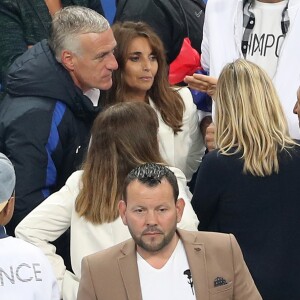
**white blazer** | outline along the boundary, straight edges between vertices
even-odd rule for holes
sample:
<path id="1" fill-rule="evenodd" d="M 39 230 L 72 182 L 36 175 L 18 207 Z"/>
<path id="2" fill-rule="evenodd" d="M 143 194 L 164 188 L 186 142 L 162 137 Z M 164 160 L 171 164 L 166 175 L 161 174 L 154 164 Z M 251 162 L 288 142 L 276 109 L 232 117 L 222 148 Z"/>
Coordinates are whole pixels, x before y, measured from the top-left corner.
<path id="1" fill-rule="evenodd" d="M 165 124 L 160 113 L 151 99 L 148 100 L 151 106 L 156 112 L 158 116 L 159 124 L 158 139 L 159 137 L 160 152 L 163 158 L 169 165 L 180 169 L 185 175 L 188 182 L 191 180 L 193 174 L 198 168 L 205 150 L 203 139 L 199 127 L 199 118 L 197 113 L 197 109 L 195 105 L 190 91 L 186 86 L 177 90 L 183 100 L 185 106 L 185 110 L 183 116 L 183 124 L 181 128 L 182 130 L 175 135 L 172 128 Z"/>

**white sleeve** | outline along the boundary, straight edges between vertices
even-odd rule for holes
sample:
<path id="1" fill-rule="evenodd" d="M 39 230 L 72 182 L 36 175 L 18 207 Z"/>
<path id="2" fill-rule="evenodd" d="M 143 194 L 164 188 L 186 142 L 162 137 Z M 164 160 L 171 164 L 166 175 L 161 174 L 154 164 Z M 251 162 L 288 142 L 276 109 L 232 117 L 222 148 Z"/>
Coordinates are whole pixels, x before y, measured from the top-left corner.
<path id="1" fill-rule="evenodd" d="M 182 171 L 180 169 L 172 167 L 168 167 L 175 175 L 177 179 L 179 191 L 179 195 L 178 198 L 183 198 L 185 202 L 185 205 L 183 215 L 181 220 L 178 224 L 178 228 L 193 231 L 197 231 L 199 222 L 197 217 L 192 207 L 191 202 L 192 195 L 186 183 L 186 178 Z"/>
<path id="2" fill-rule="evenodd" d="M 208 35 L 209 37 L 209 31 L 208 20 L 210 12 L 210 8 L 209 1 L 207 2 L 205 16 L 203 28 L 203 37 L 201 45 L 201 65 L 204 70 L 209 74 L 210 68 L 210 53 Z"/>
<path id="3" fill-rule="evenodd" d="M 209 10 L 209 6 L 207 2 L 206 8 L 205 19 L 203 29 L 203 37 L 201 47 L 201 65 L 202 67 L 209 76 L 210 70 L 210 53 L 208 37 L 209 31 L 208 33 L 209 29 L 207 18 L 207 11 Z M 207 116 L 211 116 L 212 114 L 211 112 L 207 112 L 199 110 L 198 111 L 199 120 L 200 122 Z"/>
<path id="4" fill-rule="evenodd" d="M 43 274 L 46 274 L 42 281 L 43 281 L 43 286 L 45 290 L 43 292 L 43 299 L 53 300 L 57 300 L 61 299 L 61 295 L 59 290 L 58 283 L 54 275 L 52 266 L 51 265 L 48 260 L 43 253 L 39 252 L 35 254 L 38 258 L 38 261 L 40 261 L 42 265 L 42 267 L 45 273 Z M 41 251 L 40 249 L 37 250 Z"/>
<path id="5" fill-rule="evenodd" d="M 78 171 L 71 175 L 64 186 L 57 192 L 51 195 L 46 199 L 20 222 L 15 231 L 16 237 L 20 238 L 35 245 L 41 249 L 48 258 L 54 270 L 55 275 L 58 281 L 61 290 L 61 288 L 66 268 L 62 257 L 56 254 L 56 250 L 55 246 L 49 243 L 56 240 L 59 237 L 70 227 L 71 221 L 72 211 L 79 191 L 79 187 L 82 171 Z"/>

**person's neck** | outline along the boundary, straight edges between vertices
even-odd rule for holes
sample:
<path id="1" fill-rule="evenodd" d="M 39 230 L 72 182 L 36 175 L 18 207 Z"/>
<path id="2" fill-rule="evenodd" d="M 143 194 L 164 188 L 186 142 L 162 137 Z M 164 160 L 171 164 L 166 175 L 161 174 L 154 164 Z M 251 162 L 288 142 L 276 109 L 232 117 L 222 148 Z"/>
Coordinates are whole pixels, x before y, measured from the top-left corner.
<path id="1" fill-rule="evenodd" d="M 148 103 L 149 102 L 148 97 L 146 93 L 137 94 L 133 94 L 127 93 L 125 95 L 126 102 L 144 102 Z"/>
<path id="2" fill-rule="evenodd" d="M 62 9 L 62 5 L 61 0 L 45 0 L 45 2 L 48 8 L 50 15 L 52 16 L 58 11 L 61 9 Z"/>
<path id="3" fill-rule="evenodd" d="M 172 239 L 168 245 L 167 245 L 162 249 L 156 252 L 150 252 L 143 249 L 138 246 L 137 245 L 137 250 L 138 254 L 154 268 L 157 269 L 161 269 L 167 262 L 171 256 L 175 249 L 179 240 L 177 233 L 176 232 L 174 236 Z"/>

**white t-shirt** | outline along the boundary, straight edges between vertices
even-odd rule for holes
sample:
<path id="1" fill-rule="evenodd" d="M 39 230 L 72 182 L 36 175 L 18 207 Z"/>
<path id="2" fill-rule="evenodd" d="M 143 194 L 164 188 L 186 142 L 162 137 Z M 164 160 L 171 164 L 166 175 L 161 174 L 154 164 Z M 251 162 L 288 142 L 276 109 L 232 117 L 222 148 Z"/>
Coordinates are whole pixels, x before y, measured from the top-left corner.
<path id="1" fill-rule="evenodd" d="M 42 253 L 40 249 L 20 239 L 11 237 L 7 237 L 3 238 L 0 238 L 0 300 L 33 300 L 37 299 L 44 300 L 60 300 L 60 295 L 57 283 L 51 266 L 46 256 Z"/>
<path id="2" fill-rule="evenodd" d="M 246 59 L 257 64 L 265 70 L 272 79 L 274 77 L 277 67 L 279 55 L 284 38 L 281 27 L 282 13 L 288 1 L 286 0 L 276 3 L 266 3 L 255 1 L 251 10 L 255 16 L 255 24 L 249 39 L 248 49 Z"/>
<path id="3" fill-rule="evenodd" d="M 137 261 L 139 273 L 142 295 L 142 300 L 164 300 L 168 299 L 177 300 L 195 300 L 196 298 L 192 279 L 184 247 L 180 239 L 175 249 L 168 261 L 161 269 L 155 269 L 149 264 L 137 253 Z"/>

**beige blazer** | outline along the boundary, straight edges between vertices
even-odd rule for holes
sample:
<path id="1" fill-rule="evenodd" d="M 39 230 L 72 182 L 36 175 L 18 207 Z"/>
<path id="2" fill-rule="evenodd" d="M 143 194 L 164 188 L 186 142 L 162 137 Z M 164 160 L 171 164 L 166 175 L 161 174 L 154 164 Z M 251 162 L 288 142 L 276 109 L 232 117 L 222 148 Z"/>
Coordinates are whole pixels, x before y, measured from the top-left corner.
<path id="1" fill-rule="evenodd" d="M 242 300 L 257 300 L 262 299 L 256 287 L 245 263 L 239 246 L 234 236 L 230 234 L 226 234 L 207 232 L 192 232 L 181 230 L 177 231 L 183 243 L 187 256 L 195 289 L 196 299 L 203 300 L 225 300 L 229 299 Z M 82 274 L 78 294 L 78 300 L 126 300 L 141 300 L 142 298 L 138 272 L 135 242 L 131 239 L 113 247 L 89 256 L 85 257 L 82 262 Z M 219 276 L 225 280 L 227 284 L 215 287 L 214 283 Z"/>

